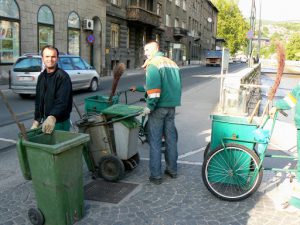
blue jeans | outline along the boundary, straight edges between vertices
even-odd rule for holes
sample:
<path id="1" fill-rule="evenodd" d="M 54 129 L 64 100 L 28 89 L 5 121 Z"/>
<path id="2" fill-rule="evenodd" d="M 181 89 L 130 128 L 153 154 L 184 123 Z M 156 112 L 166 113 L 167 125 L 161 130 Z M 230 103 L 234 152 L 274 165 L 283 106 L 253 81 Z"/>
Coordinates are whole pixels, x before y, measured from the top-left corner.
<path id="1" fill-rule="evenodd" d="M 148 139 L 150 147 L 150 159 L 149 166 L 151 177 L 156 178 L 162 178 L 161 163 L 161 157 L 162 137 L 164 134 L 166 145 L 166 151 L 165 153 L 166 169 L 171 173 L 177 174 L 177 161 L 178 157 L 177 146 L 177 136 L 175 124 L 175 107 L 168 108 L 158 108 L 151 112 L 148 116 Z"/>

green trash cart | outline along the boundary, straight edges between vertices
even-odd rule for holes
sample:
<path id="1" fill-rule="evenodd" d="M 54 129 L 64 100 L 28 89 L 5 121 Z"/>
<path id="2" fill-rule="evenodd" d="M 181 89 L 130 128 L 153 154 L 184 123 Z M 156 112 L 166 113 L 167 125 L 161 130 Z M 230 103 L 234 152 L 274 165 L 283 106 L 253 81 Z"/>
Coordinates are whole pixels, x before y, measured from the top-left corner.
<path id="1" fill-rule="evenodd" d="M 33 208 L 29 209 L 28 214 L 31 224 L 40 225 L 44 224 L 49 225 L 66 225 L 73 224 L 82 218 L 84 213 L 83 180 L 82 153 L 83 145 L 89 141 L 89 135 L 85 134 L 62 131 L 54 131 L 51 135 L 42 133 L 41 129 L 35 129 L 27 132 L 28 141 L 19 137 L 17 145 L 18 155 L 21 169 L 25 179 L 32 180 L 34 190 L 37 202 L 37 208 Z"/>
<path id="2" fill-rule="evenodd" d="M 125 169 L 132 170 L 139 164 L 139 155 L 137 147 L 138 137 L 139 137 L 140 123 L 135 117 L 141 114 L 143 107 L 134 105 L 119 104 L 118 103 L 101 110 L 101 114 L 86 114 L 83 118 L 76 122 L 80 132 L 85 133 L 90 135 L 90 141 L 83 151 L 84 155 L 89 171 L 92 172 L 92 177 L 95 178 L 98 176 L 103 178 L 108 181 L 117 181 L 123 178 L 125 174 Z"/>
<path id="3" fill-rule="evenodd" d="M 259 122 L 249 123 L 247 117 L 243 117 L 223 115 L 211 115 L 212 123 L 211 142 L 208 144 L 204 153 L 204 159 L 202 167 L 202 178 L 205 185 L 210 192 L 222 200 L 233 201 L 237 201 L 245 199 L 252 195 L 258 188 L 262 182 L 263 170 L 267 170 L 293 172 L 296 169 L 266 168 L 262 167 L 265 157 L 291 159 L 295 160 L 295 156 L 275 155 L 266 154 L 267 147 L 273 131 L 278 112 L 271 121 L 270 128 L 266 130 L 265 126 L 269 119 L 269 115 L 264 118 L 259 118 Z"/>
<path id="4" fill-rule="evenodd" d="M 206 148 L 204 155 L 204 160 L 202 168 L 202 177 L 205 185 L 212 193 L 223 200 L 236 201 L 246 198 L 256 191 L 261 182 L 262 176 L 262 170 L 260 169 L 260 160 L 254 149 L 254 147 L 257 142 L 254 136 L 254 131 L 259 128 L 257 123 L 249 123 L 247 117 L 242 117 L 223 115 L 211 115 L 212 123 L 211 141 Z"/>

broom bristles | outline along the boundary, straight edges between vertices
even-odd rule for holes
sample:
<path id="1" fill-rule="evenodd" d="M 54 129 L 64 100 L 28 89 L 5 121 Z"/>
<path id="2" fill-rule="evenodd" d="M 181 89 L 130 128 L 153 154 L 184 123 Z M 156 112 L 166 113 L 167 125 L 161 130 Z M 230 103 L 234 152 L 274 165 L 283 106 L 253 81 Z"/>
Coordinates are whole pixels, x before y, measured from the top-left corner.
<path id="1" fill-rule="evenodd" d="M 271 101 L 274 97 L 278 88 L 278 87 L 280 84 L 281 79 L 283 74 L 285 63 L 285 50 L 281 42 L 278 41 L 276 44 L 277 48 L 277 58 L 278 62 L 276 78 L 274 83 L 268 94 L 268 100 L 270 100 Z"/>
<path id="2" fill-rule="evenodd" d="M 125 64 L 124 63 L 120 63 L 116 65 L 113 70 L 113 75 L 115 79 L 119 79 L 124 72 L 126 68 Z"/>

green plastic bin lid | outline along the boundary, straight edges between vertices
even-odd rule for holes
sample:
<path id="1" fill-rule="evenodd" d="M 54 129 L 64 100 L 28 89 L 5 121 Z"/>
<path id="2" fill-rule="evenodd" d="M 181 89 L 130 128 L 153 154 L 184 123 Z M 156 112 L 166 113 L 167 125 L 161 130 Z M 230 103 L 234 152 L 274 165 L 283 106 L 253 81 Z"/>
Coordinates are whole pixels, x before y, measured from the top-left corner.
<path id="1" fill-rule="evenodd" d="M 140 122 L 135 118 L 129 118 L 119 121 L 121 123 L 126 127 L 129 129 L 131 129 L 136 128 L 140 126 Z"/>
<path id="2" fill-rule="evenodd" d="M 143 111 L 143 108 L 145 107 L 133 105 L 120 104 L 116 104 L 107 108 L 102 111 L 103 114 L 109 114 L 121 116 L 126 116 L 131 115 L 138 114 Z"/>

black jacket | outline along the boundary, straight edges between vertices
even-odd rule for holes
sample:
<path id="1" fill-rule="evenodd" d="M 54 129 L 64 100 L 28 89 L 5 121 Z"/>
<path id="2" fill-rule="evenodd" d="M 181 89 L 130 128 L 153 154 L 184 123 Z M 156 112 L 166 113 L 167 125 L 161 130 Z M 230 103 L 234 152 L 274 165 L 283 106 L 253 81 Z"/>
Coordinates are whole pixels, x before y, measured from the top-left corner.
<path id="1" fill-rule="evenodd" d="M 72 84 L 69 75 L 63 70 L 57 67 L 53 73 L 47 73 L 46 69 L 39 75 L 36 88 L 35 108 L 35 112 L 34 119 L 42 123 L 42 119 L 46 119 L 50 115 L 54 116 L 57 122 L 62 122 L 70 118 L 70 114 L 72 110 Z"/>

